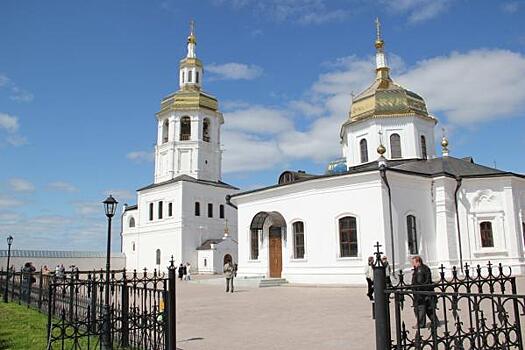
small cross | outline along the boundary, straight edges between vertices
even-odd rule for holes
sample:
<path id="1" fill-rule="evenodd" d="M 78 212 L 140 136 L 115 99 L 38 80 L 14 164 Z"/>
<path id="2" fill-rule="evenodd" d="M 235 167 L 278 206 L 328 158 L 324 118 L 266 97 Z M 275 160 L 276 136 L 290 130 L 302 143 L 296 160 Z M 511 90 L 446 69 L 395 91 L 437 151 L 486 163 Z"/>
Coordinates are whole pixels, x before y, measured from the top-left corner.
<path id="1" fill-rule="evenodd" d="M 195 33 L 195 21 L 192 19 L 190 22 L 190 33 L 193 34 Z"/>

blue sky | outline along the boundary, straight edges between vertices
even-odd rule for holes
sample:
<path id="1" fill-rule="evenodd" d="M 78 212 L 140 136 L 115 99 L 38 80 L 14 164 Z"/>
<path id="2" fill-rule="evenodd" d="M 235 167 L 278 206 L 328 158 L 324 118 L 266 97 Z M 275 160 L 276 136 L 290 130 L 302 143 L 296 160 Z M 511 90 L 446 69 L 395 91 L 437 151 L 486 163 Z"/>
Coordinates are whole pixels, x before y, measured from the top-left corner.
<path id="1" fill-rule="evenodd" d="M 14 234 L 16 249 L 66 249 L 103 250 L 105 242 L 105 217 L 100 203 L 110 191 L 122 203 L 135 203 L 135 189 L 153 182 L 151 155 L 156 135 L 155 115 L 161 98 L 178 88 L 178 60 L 184 56 L 189 19 L 197 20 L 197 54 L 205 64 L 204 89 L 218 97 L 226 119 L 221 140 L 224 145 L 224 180 L 245 189 L 274 183 L 283 169 L 299 169 L 322 174 L 328 161 L 340 155 L 338 131 L 349 110 L 352 92 L 357 93 L 373 80 L 374 20 L 378 15 L 383 23 L 384 39 L 394 79 L 423 96 L 431 112 L 441 120 L 435 135 L 440 136 L 440 127 L 447 127 L 453 156 L 473 156 L 478 163 L 497 166 L 502 169 L 524 173 L 525 125 L 525 1 L 438 1 L 416 0 L 384 1 L 303 0 L 101 1 L 35 1 L 5 0 L 0 3 L 0 162 L 0 235 Z M 113 248 L 120 248 L 116 237 Z"/>

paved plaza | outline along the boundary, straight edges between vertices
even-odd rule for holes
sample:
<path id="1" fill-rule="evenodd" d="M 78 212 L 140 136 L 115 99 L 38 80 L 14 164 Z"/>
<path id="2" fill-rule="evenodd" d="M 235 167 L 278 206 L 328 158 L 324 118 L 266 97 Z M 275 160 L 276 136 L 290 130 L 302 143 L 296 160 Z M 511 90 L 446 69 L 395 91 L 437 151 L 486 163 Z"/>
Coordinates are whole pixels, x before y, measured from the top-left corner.
<path id="1" fill-rule="evenodd" d="M 300 287 L 292 286 L 268 288 L 240 288 L 233 294 L 225 293 L 222 285 L 197 284 L 177 281 L 178 315 L 177 330 L 178 348 L 185 350 L 200 349 L 304 349 L 346 349 L 371 349 L 375 347 L 373 321 L 371 317 L 371 305 L 366 296 L 365 288 L 353 287 Z"/>

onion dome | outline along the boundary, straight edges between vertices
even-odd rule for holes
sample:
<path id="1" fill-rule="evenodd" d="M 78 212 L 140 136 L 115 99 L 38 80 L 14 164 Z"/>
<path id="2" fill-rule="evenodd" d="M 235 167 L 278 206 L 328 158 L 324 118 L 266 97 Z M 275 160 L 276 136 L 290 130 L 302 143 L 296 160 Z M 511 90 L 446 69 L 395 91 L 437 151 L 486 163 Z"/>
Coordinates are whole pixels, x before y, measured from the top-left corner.
<path id="1" fill-rule="evenodd" d="M 384 50 L 384 42 L 381 36 L 379 20 L 376 19 L 376 40 L 374 45 L 376 49 L 376 78 L 372 84 L 366 89 L 353 98 L 349 119 L 350 123 L 370 118 L 377 118 L 407 116 L 419 116 L 425 118 L 429 118 L 435 121 L 433 117 L 428 114 L 426 103 L 422 97 L 396 83 L 391 79 Z"/>

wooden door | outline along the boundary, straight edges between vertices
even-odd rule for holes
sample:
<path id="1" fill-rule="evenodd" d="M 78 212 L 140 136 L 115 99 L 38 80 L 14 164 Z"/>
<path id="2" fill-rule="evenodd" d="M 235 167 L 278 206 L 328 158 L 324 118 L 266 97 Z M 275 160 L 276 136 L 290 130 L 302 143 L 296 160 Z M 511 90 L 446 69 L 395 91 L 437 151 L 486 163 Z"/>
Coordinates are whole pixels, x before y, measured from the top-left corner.
<path id="1" fill-rule="evenodd" d="M 270 278 L 281 278 L 282 266 L 282 249 L 281 228 L 271 226 L 269 232 L 269 254 L 270 274 Z"/>

